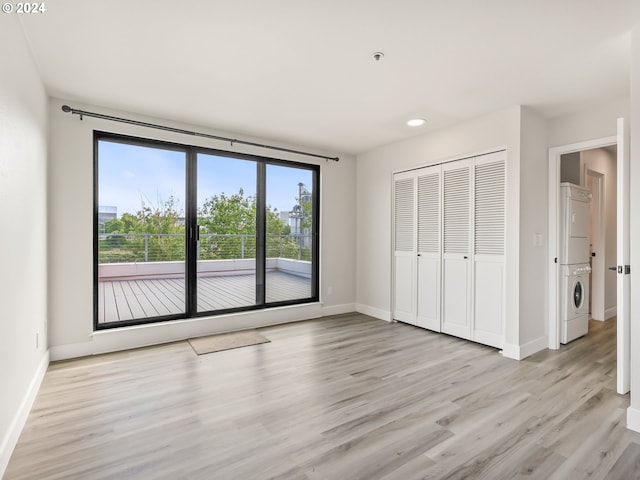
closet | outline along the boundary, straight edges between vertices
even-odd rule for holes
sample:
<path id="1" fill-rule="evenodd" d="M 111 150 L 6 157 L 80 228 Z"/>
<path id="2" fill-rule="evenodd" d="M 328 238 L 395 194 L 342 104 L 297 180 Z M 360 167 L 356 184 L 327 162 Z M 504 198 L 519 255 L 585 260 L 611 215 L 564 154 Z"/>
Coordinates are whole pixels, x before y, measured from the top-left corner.
<path id="1" fill-rule="evenodd" d="M 393 319 L 500 348 L 503 344 L 505 300 L 505 174 L 506 150 L 394 174 L 393 245 L 394 251 L 393 274 Z"/>

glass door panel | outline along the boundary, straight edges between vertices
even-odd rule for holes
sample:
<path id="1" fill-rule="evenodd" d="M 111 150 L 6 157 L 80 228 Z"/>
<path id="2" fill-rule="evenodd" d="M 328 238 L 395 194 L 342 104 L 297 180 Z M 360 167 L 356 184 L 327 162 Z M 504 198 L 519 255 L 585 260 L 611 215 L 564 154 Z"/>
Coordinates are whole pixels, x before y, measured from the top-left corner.
<path id="1" fill-rule="evenodd" d="M 199 241 L 197 247 L 197 272 L 196 276 L 197 312 L 219 311 L 256 305 L 256 235 L 257 175 L 256 163 L 252 161 L 200 153 L 197 157 L 197 222 L 199 226 Z"/>
<path id="2" fill-rule="evenodd" d="M 266 165 L 266 260 L 265 289 L 266 303 L 284 302 L 312 297 L 312 279 L 313 273 L 312 264 L 314 247 L 313 222 L 313 171 L 304 169 L 275 165 Z"/>
<path id="3" fill-rule="evenodd" d="M 142 319 L 183 315 L 186 311 L 185 284 L 185 266 L 186 244 L 185 240 L 186 156 L 183 152 L 104 140 L 99 140 L 97 170 L 97 328 L 111 324 L 135 323 Z"/>

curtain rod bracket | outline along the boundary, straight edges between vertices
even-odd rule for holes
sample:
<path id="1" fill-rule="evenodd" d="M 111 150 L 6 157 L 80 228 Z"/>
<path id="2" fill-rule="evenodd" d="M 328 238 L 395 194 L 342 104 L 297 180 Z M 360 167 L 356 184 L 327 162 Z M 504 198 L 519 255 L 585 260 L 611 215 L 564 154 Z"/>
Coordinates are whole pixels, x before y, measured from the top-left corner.
<path id="1" fill-rule="evenodd" d="M 192 131 L 130 119 L 92 112 L 75 109 L 67 105 L 63 105 L 61 108 L 63 112 L 79 115 L 81 121 L 86 116 L 112 121 L 161 130 L 188 135 L 202 137 L 220 141 L 225 141 L 230 142 L 232 148 L 235 143 L 244 145 L 262 148 L 311 157 L 339 162 L 339 157 L 331 157 L 324 155 L 270 145 L 235 139 L 209 134 Z"/>

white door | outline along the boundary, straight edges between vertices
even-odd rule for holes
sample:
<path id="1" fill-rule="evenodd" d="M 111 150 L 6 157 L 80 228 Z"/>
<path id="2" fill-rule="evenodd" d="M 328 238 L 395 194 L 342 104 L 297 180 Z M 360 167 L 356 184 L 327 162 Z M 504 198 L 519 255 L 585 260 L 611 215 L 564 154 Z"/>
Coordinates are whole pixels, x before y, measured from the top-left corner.
<path id="1" fill-rule="evenodd" d="M 417 315 L 416 324 L 422 327 L 441 332 L 440 300 L 441 296 L 441 212 L 442 207 L 441 200 L 442 194 L 441 165 L 423 168 L 418 171 L 417 184 L 417 267 L 418 271 L 417 288 Z"/>
<path id="2" fill-rule="evenodd" d="M 474 260 L 473 269 L 474 273 L 473 288 L 473 340 L 485 344 L 499 348 L 503 348 L 503 331 L 505 304 L 505 232 L 506 178 L 505 174 L 506 152 L 502 151 L 475 158 L 474 183 Z"/>
<path id="3" fill-rule="evenodd" d="M 623 118 L 619 118 L 617 125 L 617 265 L 618 269 L 617 278 L 617 391 L 621 394 L 629 392 L 630 388 L 630 275 L 627 269 L 630 263 L 630 232 L 629 228 L 630 220 L 629 206 L 630 202 L 629 192 L 630 186 L 629 179 L 630 173 L 629 150 L 629 133 L 628 122 Z"/>
<path id="4" fill-rule="evenodd" d="M 407 172 L 394 175 L 394 268 L 393 277 L 394 281 L 393 318 L 400 321 L 415 324 L 416 319 L 416 231 L 415 172 Z"/>
<path id="5" fill-rule="evenodd" d="M 442 328 L 443 332 L 467 339 L 471 339 L 470 310 L 471 252 L 471 227 L 473 220 L 471 206 L 472 195 L 471 160 L 467 159 L 446 164 L 442 166 L 443 184 L 443 278 L 442 282 L 443 296 Z"/>

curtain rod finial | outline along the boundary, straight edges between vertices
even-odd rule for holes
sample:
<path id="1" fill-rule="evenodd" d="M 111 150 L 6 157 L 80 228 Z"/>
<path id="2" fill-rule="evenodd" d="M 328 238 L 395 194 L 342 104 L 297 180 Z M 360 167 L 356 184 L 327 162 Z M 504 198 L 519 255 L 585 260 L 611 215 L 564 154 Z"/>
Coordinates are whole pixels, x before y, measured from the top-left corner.
<path id="1" fill-rule="evenodd" d="M 63 105 L 61 108 L 63 112 L 67 113 L 71 112 L 72 108 L 67 105 Z"/>

